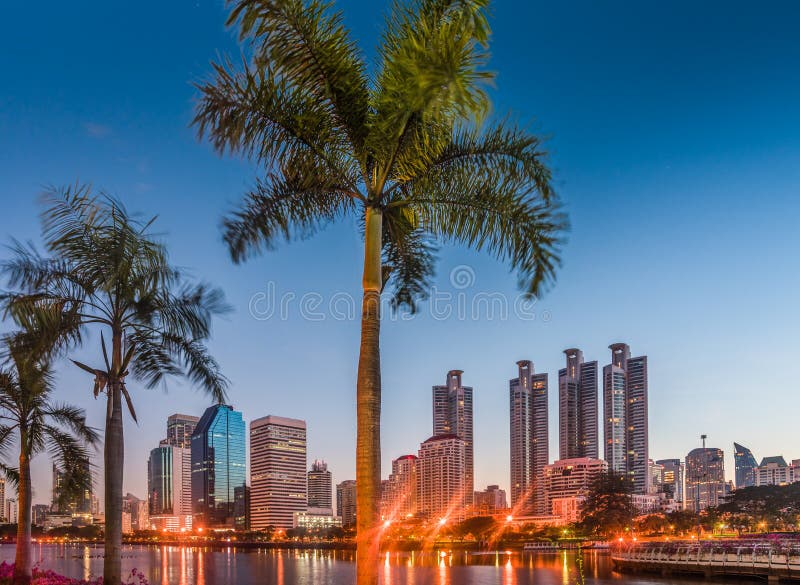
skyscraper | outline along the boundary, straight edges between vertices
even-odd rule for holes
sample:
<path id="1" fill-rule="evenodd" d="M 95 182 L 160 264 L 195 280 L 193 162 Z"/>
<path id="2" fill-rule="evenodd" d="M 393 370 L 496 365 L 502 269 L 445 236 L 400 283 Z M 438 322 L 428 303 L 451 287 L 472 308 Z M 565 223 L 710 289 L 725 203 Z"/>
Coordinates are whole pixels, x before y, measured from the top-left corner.
<path id="1" fill-rule="evenodd" d="M 418 458 L 414 455 L 405 455 L 392 460 L 392 471 L 384 486 L 382 493 L 381 512 L 382 518 L 391 520 L 415 515 L 417 511 L 417 493 L 418 485 L 417 468 Z"/>
<path id="2" fill-rule="evenodd" d="M 327 468 L 327 464 L 323 461 L 316 460 L 307 475 L 308 495 L 308 501 L 307 505 L 309 509 L 329 509 L 331 514 L 333 513 L 332 496 L 332 478 L 331 473 Z"/>
<path id="3" fill-rule="evenodd" d="M 466 494 L 463 505 L 468 506 L 472 504 L 474 485 L 474 453 L 473 430 L 473 389 L 462 385 L 462 370 L 450 370 L 447 375 L 446 385 L 432 387 L 433 402 L 433 437 L 453 434 L 463 440 L 465 444 L 464 487 Z"/>
<path id="4" fill-rule="evenodd" d="M 673 500 L 677 502 L 684 502 L 684 465 L 680 459 L 664 459 L 655 461 L 663 467 L 663 476 L 662 491 L 666 494 Z"/>
<path id="5" fill-rule="evenodd" d="M 535 374 L 533 363 L 527 360 L 518 361 L 518 377 L 510 381 L 510 458 L 511 504 L 517 514 L 547 515 L 547 502 L 543 479 L 544 468 L 549 462 L 548 429 L 548 374 L 544 373 Z"/>
<path id="6" fill-rule="evenodd" d="M 559 370 L 559 459 L 588 458 L 598 458 L 598 367 L 596 361 L 584 363 L 583 353 L 578 349 L 572 348 L 564 351 L 566 358 L 566 368 Z"/>
<path id="7" fill-rule="evenodd" d="M 751 450 L 739 444 L 734 442 L 735 479 L 735 484 L 737 488 L 751 487 L 755 485 L 755 478 L 754 469 L 758 466 L 756 460 L 751 451 Z"/>
<path id="8" fill-rule="evenodd" d="M 467 497 L 465 484 L 466 450 L 466 442 L 455 434 L 447 434 L 432 437 L 421 444 L 417 464 L 418 488 L 418 511 L 425 518 L 459 521 L 464 519 Z"/>
<path id="9" fill-rule="evenodd" d="M 191 473 L 193 526 L 208 528 L 245 528 L 247 517 L 235 508 L 236 492 L 244 492 L 246 485 L 245 425 L 241 412 L 234 411 L 232 406 L 218 404 L 208 408 L 198 422 L 193 434 L 191 444 Z"/>
<path id="10" fill-rule="evenodd" d="M 341 517 L 342 525 L 344 528 L 355 526 L 357 510 L 357 501 L 356 480 L 346 480 L 336 485 L 336 504 L 337 516 Z"/>
<path id="11" fill-rule="evenodd" d="M 611 470 L 627 476 L 633 484 L 634 494 L 645 494 L 649 493 L 650 477 L 648 470 L 649 451 L 648 424 L 648 381 L 647 356 L 643 356 L 631 358 L 629 345 L 622 343 L 616 343 L 609 346 L 612 352 L 611 363 L 603 368 L 604 404 L 604 421 L 605 459 L 609 464 Z"/>
<path id="12" fill-rule="evenodd" d="M 250 455 L 251 471 L 250 520 L 252 529 L 259 530 L 271 526 L 283 529 L 293 528 L 294 513 L 307 511 L 307 458 L 306 421 L 270 415 L 252 421 L 250 428 Z"/>
<path id="13" fill-rule="evenodd" d="M 724 456 L 722 450 L 715 448 L 708 448 L 704 447 L 692 450 L 686 457 L 686 507 L 696 512 L 704 510 L 709 507 L 714 507 L 722 503 L 726 490 L 724 471 Z"/>
<path id="14" fill-rule="evenodd" d="M 90 479 L 88 488 L 74 485 L 74 480 L 65 472 L 60 471 L 53 463 L 52 470 L 52 500 L 51 511 L 64 514 L 91 514 L 92 490 L 93 476 L 89 460 L 85 460 L 86 472 Z"/>
<path id="15" fill-rule="evenodd" d="M 148 462 L 148 516 L 186 516 L 192 514 L 191 485 L 191 450 L 185 448 L 163 445 L 151 450 Z"/>
<path id="16" fill-rule="evenodd" d="M 166 444 L 177 447 L 191 449 L 191 438 L 196 426 L 199 421 L 199 417 L 181 414 L 173 414 L 167 418 L 167 433 Z"/>

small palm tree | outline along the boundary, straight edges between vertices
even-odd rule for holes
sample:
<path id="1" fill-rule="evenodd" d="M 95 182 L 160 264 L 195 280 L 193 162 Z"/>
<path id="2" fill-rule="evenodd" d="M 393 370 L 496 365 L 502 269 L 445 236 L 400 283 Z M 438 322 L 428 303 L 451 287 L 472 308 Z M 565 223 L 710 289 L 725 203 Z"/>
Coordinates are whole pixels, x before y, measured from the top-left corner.
<path id="1" fill-rule="evenodd" d="M 2 340 L 8 361 L 0 371 L 0 454 L 5 455 L 13 446 L 18 445 L 18 468 L 3 464 L 6 474 L 17 484 L 18 498 L 18 519 L 14 583 L 31 583 L 31 522 L 32 488 L 30 466 L 33 457 L 43 452 L 48 452 L 58 468 L 65 472 L 69 484 L 80 491 L 91 487 L 91 474 L 88 462 L 87 446 L 94 446 L 99 438 L 96 431 L 86 425 L 85 414 L 81 408 L 53 402 L 53 375 L 47 358 L 38 358 L 19 343 L 20 335 L 9 335 Z"/>
<path id="2" fill-rule="evenodd" d="M 169 265 L 166 248 L 149 231 L 154 220 L 141 221 L 127 212 L 120 202 L 107 196 L 94 197 L 89 187 L 80 185 L 47 192 L 42 216 L 43 236 L 50 258 L 43 257 L 30 247 L 15 244 L 15 256 L 3 266 L 13 291 L 5 295 L 6 310 L 29 331 L 27 345 L 63 351 L 82 343 L 88 330 L 100 329 L 100 348 L 104 362 L 99 368 L 73 362 L 94 377 L 94 397 L 105 393 L 107 400 L 104 453 L 105 493 L 105 544 L 104 583 L 120 583 L 124 444 L 122 410 L 123 398 L 134 421 L 137 416 L 126 384 L 129 373 L 148 387 L 159 385 L 167 375 L 183 375 L 222 403 L 227 382 L 203 343 L 209 336 L 212 317 L 227 310 L 221 291 L 204 284 L 189 284 L 181 272 Z M 106 344 L 105 332 L 110 336 L 110 349 Z"/>
<path id="3" fill-rule="evenodd" d="M 239 262 L 282 241 L 306 237 L 331 223 L 351 215 L 358 219 L 364 236 L 362 330 L 357 382 L 357 475 L 358 583 L 364 585 L 377 582 L 381 387 L 379 346 L 380 296 L 388 285 L 393 307 L 416 309 L 432 277 L 436 241 L 463 244 L 510 262 L 527 294 L 538 295 L 554 276 L 566 222 L 553 191 L 540 140 L 514 125 L 501 122 L 481 125 L 490 107 L 484 88 L 492 76 L 483 70 L 489 31 L 486 15 L 488 0 L 412 0 L 395 2 L 387 20 L 373 74 L 329 2 L 317 0 L 237 0 L 227 23 L 237 26 L 251 56 L 238 67 L 227 61 L 214 64 L 214 77 L 198 86 L 201 94 L 194 121 L 201 137 L 208 137 L 217 151 L 243 154 L 262 163 L 266 171 L 237 211 L 224 220 L 224 235 L 234 261 Z"/>

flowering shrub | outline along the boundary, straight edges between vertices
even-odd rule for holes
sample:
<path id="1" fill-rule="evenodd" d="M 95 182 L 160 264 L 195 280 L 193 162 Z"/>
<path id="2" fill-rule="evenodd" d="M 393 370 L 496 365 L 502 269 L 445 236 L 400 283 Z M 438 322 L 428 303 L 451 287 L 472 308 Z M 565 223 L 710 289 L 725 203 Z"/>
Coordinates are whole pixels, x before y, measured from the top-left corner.
<path id="1" fill-rule="evenodd" d="M 60 575 L 51 570 L 44 570 L 37 568 L 33 568 L 32 573 L 32 585 L 103 585 L 103 577 L 91 580 L 79 580 Z M 0 585 L 7 585 L 13 582 L 14 563 L 1 562 L 0 565 Z M 149 585 L 144 573 L 134 567 L 127 580 L 120 585 Z"/>

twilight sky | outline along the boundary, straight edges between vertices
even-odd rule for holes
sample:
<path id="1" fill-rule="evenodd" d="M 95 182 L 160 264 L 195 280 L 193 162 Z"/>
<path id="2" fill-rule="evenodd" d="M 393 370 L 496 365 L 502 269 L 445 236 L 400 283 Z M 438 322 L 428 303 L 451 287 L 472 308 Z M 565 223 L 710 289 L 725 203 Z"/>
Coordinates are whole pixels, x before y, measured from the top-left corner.
<path id="1" fill-rule="evenodd" d="M 587 360 L 609 361 L 608 343 L 623 341 L 650 360 L 650 452 L 652 458 L 683 457 L 708 433 L 709 445 L 725 449 L 727 476 L 732 476 L 732 441 L 751 447 L 757 459 L 771 455 L 800 458 L 796 421 L 800 397 L 794 366 L 797 352 L 800 220 L 800 4 L 790 0 L 767 2 L 513 2 L 494 2 L 491 69 L 498 73 L 493 95 L 495 115 L 512 114 L 549 138 L 550 161 L 573 226 L 556 286 L 532 308 L 515 309 L 516 277 L 489 257 L 459 249 L 441 249 L 436 285 L 437 305 L 427 304 L 414 319 L 386 319 L 382 339 L 384 397 L 383 436 L 384 476 L 395 456 L 415 452 L 431 432 L 430 385 L 443 383 L 448 369 L 464 369 L 464 383 L 475 388 L 476 488 L 493 482 L 508 488 L 508 379 L 516 375 L 516 360 L 532 359 L 538 372 L 550 372 L 550 458 L 557 458 L 557 373 L 566 347 L 583 348 Z M 355 223 L 342 224 L 308 241 L 287 246 L 241 266 L 233 266 L 221 242 L 219 222 L 257 175 L 248 162 L 216 156 L 189 127 L 195 93 L 191 84 L 207 75 L 212 57 L 239 52 L 221 0 L 173 0 L 169 2 L 12 3 L 5 7 L 0 32 L 0 237 L 39 241 L 37 197 L 45 185 L 86 181 L 120 196 L 131 209 L 156 215 L 174 262 L 223 287 L 236 312 L 217 324 L 211 346 L 232 383 L 231 402 L 248 421 L 270 413 L 308 420 L 309 459 L 326 458 L 336 482 L 354 477 L 354 395 L 359 322 L 345 317 L 360 295 L 361 245 Z M 198 392 L 171 381 L 166 390 L 145 391 L 130 383 L 141 419 L 139 426 L 126 419 L 126 490 L 145 497 L 147 453 L 165 433 L 166 417 L 175 411 L 200 415 L 210 401 Z M 368 57 L 378 40 L 388 0 L 338 0 L 348 23 Z M 73 367 L 61 366 L 59 398 L 86 407 L 91 423 L 102 428 L 104 405 L 91 399 L 91 382 Z M 49 500 L 49 462 L 43 454 L 34 465 L 35 503 Z M 491 292 L 509 304 L 506 318 L 497 310 L 491 319 L 475 296 Z M 99 334 L 75 357 L 97 362 Z M 284 299 L 286 311 L 267 316 L 267 297 Z"/>

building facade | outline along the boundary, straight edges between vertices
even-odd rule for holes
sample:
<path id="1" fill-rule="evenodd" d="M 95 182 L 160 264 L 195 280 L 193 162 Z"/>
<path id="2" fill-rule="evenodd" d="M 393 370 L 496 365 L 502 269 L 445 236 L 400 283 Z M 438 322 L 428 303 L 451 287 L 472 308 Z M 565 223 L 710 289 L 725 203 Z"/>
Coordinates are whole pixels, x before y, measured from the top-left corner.
<path id="1" fill-rule="evenodd" d="M 535 373 L 533 363 L 527 360 L 517 361 L 518 377 L 509 381 L 510 407 L 510 470 L 511 504 L 516 513 L 524 515 L 542 515 L 547 513 L 547 502 L 544 487 L 544 467 L 549 463 L 548 388 L 548 373 Z"/>
<path id="2" fill-rule="evenodd" d="M 246 489 L 246 432 L 242 414 L 228 405 L 219 404 L 208 408 L 198 422 L 191 439 L 191 470 L 192 522 L 195 527 L 212 528 L 245 529 L 247 520 L 246 511 L 236 507 L 236 492 L 243 493 Z"/>
<path id="3" fill-rule="evenodd" d="M 421 516 L 425 518 L 448 521 L 459 521 L 465 519 L 467 502 L 472 500 L 472 492 L 467 499 L 466 461 L 466 442 L 454 433 L 432 437 L 421 444 L 417 463 L 418 485 L 418 509 Z"/>
<path id="4" fill-rule="evenodd" d="M 450 370 L 447 375 L 446 385 L 432 387 L 433 409 L 433 436 L 454 435 L 463 440 L 465 445 L 465 488 L 467 492 L 465 498 L 465 505 L 471 505 L 474 487 L 474 452 L 473 429 L 473 389 L 462 385 L 462 370 Z"/>
<path id="5" fill-rule="evenodd" d="M 331 515 L 333 511 L 333 493 L 332 476 L 330 471 L 328 471 L 327 464 L 323 461 L 316 460 L 307 475 L 307 487 L 308 491 L 307 506 L 310 509 L 328 509 Z"/>
<path id="6" fill-rule="evenodd" d="M 85 462 L 85 474 L 89 477 L 88 486 L 71 485 L 75 480 L 70 478 L 69 474 L 58 469 L 54 463 L 52 466 L 52 496 L 51 511 L 55 513 L 78 515 L 92 515 L 93 475 L 88 458 Z"/>
<path id="7" fill-rule="evenodd" d="M 200 419 L 196 416 L 181 414 L 173 414 L 168 417 L 167 422 L 167 433 L 166 444 L 180 448 L 191 449 L 191 438 L 196 426 Z"/>
<path id="8" fill-rule="evenodd" d="M 598 458 L 598 369 L 596 361 L 584 363 L 583 353 L 578 349 L 572 348 L 564 351 L 566 358 L 566 367 L 559 371 L 559 460 L 588 457 Z"/>
<path id="9" fill-rule="evenodd" d="M 750 449 L 734 442 L 735 481 L 736 488 L 750 487 L 755 485 L 755 478 L 754 471 L 758 464 Z"/>
<path id="10" fill-rule="evenodd" d="M 489 485 L 484 491 L 476 491 L 474 495 L 474 514 L 482 516 L 487 516 L 497 514 L 509 508 L 505 490 L 500 489 L 499 485 Z M 542 492 L 544 490 L 542 485 Z"/>
<path id="11" fill-rule="evenodd" d="M 341 523 L 344 528 L 354 527 L 356 523 L 357 505 L 357 501 L 356 480 L 346 480 L 336 485 L 336 515 L 341 518 Z"/>
<path id="12" fill-rule="evenodd" d="M 307 511 L 307 438 L 305 421 L 270 415 L 252 421 L 250 429 L 250 453 L 251 475 L 250 516 L 252 529 L 260 530 L 270 526 L 283 529 L 292 528 L 294 523 L 294 513 Z"/>
<path id="13" fill-rule="evenodd" d="M 151 450 L 148 462 L 148 515 L 153 516 L 187 516 L 192 515 L 191 482 L 191 449 L 163 445 Z"/>
<path id="14" fill-rule="evenodd" d="M 574 459 L 559 460 L 545 467 L 545 485 L 547 492 L 549 513 L 559 517 L 566 510 L 574 510 L 588 494 L 592 484 L 603 474 L 607 472 L 609 468 L 606 461 L 594 458 L 572 458 Z M 557 510 L 552 505 L 556 502 Z"/>
<path id="15" fill-rule="evenodd" d="M 724 469 L 724 455 L 721 449 L 704 447 L 692 450 L 686 457 L 686 507 L 695 512 L 699 512 L 707 508 L 716 506 L 723 502 L 723 498 L 726 494 L 726 487 Z"/>
<path id="16" fill-rule="evenodd" d="M 626 476 L 631 481 L 635 494 L 648 494 L 650 490 L 650 475 L 649 470 L 648 379 L 647 356 L 631 357 L 629 345 L 622 343 L 616 343 L 608 346 L 612 353 L 611 363 L 603 368 L 604 424 L 604 456 L 612 471 Z"/>
<path id="17" fill-rule="evenodd" d="M 418 458 L 414 455 L 404 455 L 392 461 L 392 471 L 382 490 L 381 507 L 381 515 L 383 520 L 391 520 L 411 517 L 417 514 L 417 494 L 418 484 L 417 470 Z"/>
<path id="18" fill-rule="evenodd" d="M 787 485 L 794 482 L 792 469 L 782 456 L 764 457 L 759 465 L 754 471 L 755 486 L 778 485 Z"/>
<path id="19" fill-rule="evenodd" d="M 661 491 L 670 499 L 676 502 L 684 502 L 684 463 L 679 459 L 662 459 L 655 462 L 663 467 Z"/>

